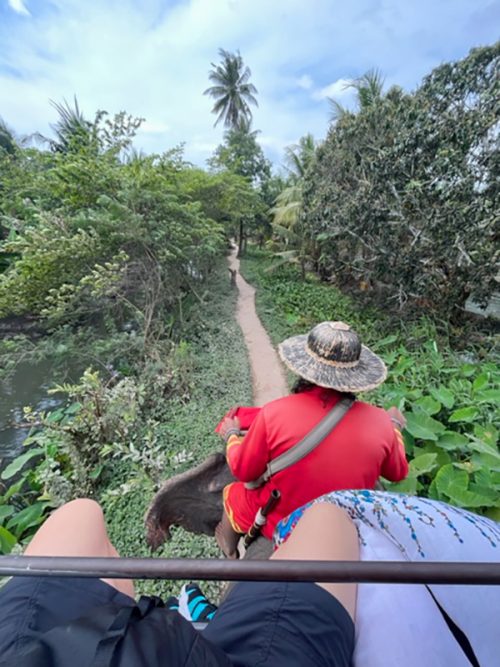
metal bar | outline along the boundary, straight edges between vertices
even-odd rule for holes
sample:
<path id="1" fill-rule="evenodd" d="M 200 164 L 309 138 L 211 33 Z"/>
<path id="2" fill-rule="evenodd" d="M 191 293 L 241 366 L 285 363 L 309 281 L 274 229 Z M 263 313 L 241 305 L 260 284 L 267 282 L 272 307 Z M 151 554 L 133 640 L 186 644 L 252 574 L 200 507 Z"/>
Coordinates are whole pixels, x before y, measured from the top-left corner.
<path id="1" fill-rule="evenodd" d="M 1 556 L 0 561 L 0 575 L 127 578 L 160 579 L 194 579 L 236 581 L 296 581 L 343 582 L 429 584 L 500 585 L 500 563 L 478 562 L 427 562 L 387 561 L 318 561 L 254 560 L 194 559 L 102 558 Z"/>

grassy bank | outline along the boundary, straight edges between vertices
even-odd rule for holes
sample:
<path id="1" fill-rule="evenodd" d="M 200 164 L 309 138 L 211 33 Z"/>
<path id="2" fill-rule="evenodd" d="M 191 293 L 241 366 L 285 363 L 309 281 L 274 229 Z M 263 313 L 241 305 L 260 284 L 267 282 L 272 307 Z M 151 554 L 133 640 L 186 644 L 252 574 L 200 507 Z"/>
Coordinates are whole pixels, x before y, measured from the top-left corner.
<path id="1" fill-rule="evenodd" d="M 221 441 L 214 433 L 214 427 L 227 409 L 235 404 L 249 404 L 252 395 L 250 371 L 242 334 L 234 318 L 235 291 L 230 289 L 226 270 L 223 265 L 206 292 L 204 303 L 192 311 L 186 323 L 186 339 L 190 347 L 190 355 L 194 365 L 191 375 L 191 390 L 188 402 L 178 396 L 166 402 L 159 429 L 162 446 L 170 455 L 170 465 L 164 470 L 164 479 L 184 471 L 202 461 L 212 452 L 221 448 Z M 115 488 L 112 483 L 101 495 L 108 521 L 111 538 L 121 554 L 129 556 L 147 556 L 149 552 L 144 541 L 143 517 L 154 492 L 153 485 L 146 480 L 124 480 Z M 165 557 L 207 557 L 220 555 L 213 539 L 190 534 L 180 528 L 173 531 L 173 537 L 157 555 Z M 138 583 L 138 591 L 166 594 L 171 590 L 178 590 L 178 583 L 144 581 Z M 218 586 L 212 583 L 206 590 L 215 590 Z M 186 462 L 175 463 L 180 458 Z"/>
<path id="2" fill-rule="evenodd" d="M 288 336 L 304 332 L 322 320 L 344 320 L 360 333 L 363 341 L 384 359 L 389 369 L 389 377 L 384 385 L 368 395 L 367 399 L 384 407 L 396 405 L 407 414 L 408 423 L 404 436 L 411 472 L 404 482 L 387 486 L 392 489 L 432 497 L 500 519 L 500 456 L 497 443 L 500 424 L 497 406 L 500 399 L 500 373 L 497 356 L 494 351 L 495 337 L 464 326 L 462 339 L 458 330 L 451 332 L 458 345 L 452 348 L 449 335 L 439 331 L 430 320 L 424 319 L 410 321 L 398 320 L 365 306 L 312 276 L 303 281 L 294 267 L 288 266 L 269 272 L 272 261 L 269 255 L 253 250 L 241 262 L 241 272 L 257 289 L 256 304 L 258 313 L 275 344 Z"/>
<path id="3" fill-rule="evenodd" d="M 201 462 L 212 452 L 221 449 L 221 442 L 213 430 L 221 416 L 234 404 L 250 404 L 252 394 L 250 370 L 242 333 L 234 318 L 236 295 L 228 280 L 225 259 L 221 259 L 219 269 L 214 271 L 204 290 L 201 302 L 195 301 L 183 313 L 183 325 L 174 348 L 164 347 L 170 356 L 121 377 L 115 384 L 93 378 L 81 383 L 85 388 L 68 408 L 44 415 L 44 428 L 38 429 L 26 452 L 45 449 L 45 459 L 37 455 L 35 467 L 31 471 L 24 469 L 25 482 L 18 500 L 28 504 L 28 512 L 47 512 L 47 498 L 54 505 L 81 493 L 87 482 L 89 491 L 103 505 L 111 538 L 121 555 L 135 557 L 151 555 L 145 543 L 143 517 L 159 484 L 164 480 Z M 204 557 L 220 555 L 214 540 L 175 529 L 171 540 L 155 555 L 167 557 Z M 179 584 L 165 581 L 138 581 L 138 591 L 165 595 L 179 589 Z M 34 514 L 33 529 L 21 532 L 18 550 L 43 518 Z M 68 465 L 68 454 L 76 441 L 79 445 L 78 464 Z M 105 426 L 112 432 L 103 446 L 102 430 Z M 98 400 L 102 414 L 97 418 L 93 405 Z M 218 585 L 210 584 L 206 590 L 214 595 L 218 589 Z M 11 507 L 12 500 L 7 499 L 2 508 Z M 99 477 L 89 485 L 97 470 Z M 72 443 L 68 440 L 70 428 Z"/>

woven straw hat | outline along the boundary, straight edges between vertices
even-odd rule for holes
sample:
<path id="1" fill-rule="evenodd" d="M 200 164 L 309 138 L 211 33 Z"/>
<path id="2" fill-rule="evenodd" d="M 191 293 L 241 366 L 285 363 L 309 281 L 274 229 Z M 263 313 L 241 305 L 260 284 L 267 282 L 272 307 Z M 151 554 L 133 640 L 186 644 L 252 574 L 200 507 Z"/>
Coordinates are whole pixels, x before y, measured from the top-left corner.
<path id="1" fill-rule="evenodd" d="M 294 336 L 281 343 L 278 349 L 281 358 L 290 370 L 306 380 L 323 387 L 335 389 L 339 391 L 353 393 L 371 390 L 384 382 L 387 376 L 387 370 L 383 361 L 367 347 L 361 344 L 359 337 L 348 325 L 342 322 L 324 322 L 317 325 L 307 334 Z"/>

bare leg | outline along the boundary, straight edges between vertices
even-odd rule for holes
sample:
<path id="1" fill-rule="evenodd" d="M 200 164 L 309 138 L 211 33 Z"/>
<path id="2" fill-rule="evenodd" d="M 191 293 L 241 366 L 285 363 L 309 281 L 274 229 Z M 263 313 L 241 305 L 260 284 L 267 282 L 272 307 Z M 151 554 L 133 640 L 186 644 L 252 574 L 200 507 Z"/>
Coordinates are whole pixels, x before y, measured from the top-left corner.
<path id="1" fill-rule="evenodd" d="M 271 558 L 289 560 L 359 560 L 359 543 L 358 536 L 355 526 L 344 511 L 333 505 L 326 503 L 319 503 L 307 509 L 290 536 L 286 543 L 278 548 Z M 353 620 L 355 616 L 357 584 L 326 583 L 317 583 L 338 600 L 348 612 Z"/>
<path id="2" fill-rule="evenodd" d="M 216 526 L 215 533 L 216 541 L 223 552 L 228 558 L 235 559 L 237 558 L 237 547 L 240 536 L 233 528 L 225 511 L 224 512 L 221 522 Z"/>
<path id="3" fill-rule="evenodd" d="M 40 528 L 34 536 L 25 551 L 26 556 L 47 556 L 118 557 L 118 553 L 110 541 L 107 533 L 102 509 L 95 501 L 88 499 L 77 499 L 62 506 L 51 515 Z M 107 583 L 130 597 L 135 597 L 134 585 L 132 580 L 113 579 L 102 579 Z"/>

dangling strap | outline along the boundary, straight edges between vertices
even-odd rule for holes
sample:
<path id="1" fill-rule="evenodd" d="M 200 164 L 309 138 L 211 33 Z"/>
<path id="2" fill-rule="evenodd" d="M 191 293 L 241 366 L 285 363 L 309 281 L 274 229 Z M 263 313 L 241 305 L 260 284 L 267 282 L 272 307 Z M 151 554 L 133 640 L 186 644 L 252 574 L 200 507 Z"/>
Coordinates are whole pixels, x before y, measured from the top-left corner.
<path id="1" fill-rule="evenodd" d="M 434 595 L 429 586 L 425 586 L 438 608 L 450 631 L 473 667 L 481 667 L 468 638 L 458 625 L 453 620 L 440 604 Z"/>
<path id="2" fill-rule="evenodd" d="M 329 435 L 351 407 L 355 401 L 355 397 L 346 397 L 339 400 L 332 409 L 302 440 L 282 454 L 269 462 L 264 473 L 256 479 L 250 482 L 245 483 L 245 487 L 249 489 L 254 489 L 258 488 L 268 481 L 272 476 L 296 463 L 312 451 Z"/>
<path id="3" fill-rule="evenodd" d="M 129 628 L 132 623 L 144 618 L 154 609 L 158 607 L 164 607 L 164 603 L 158 596 L 142 596 L 136 605 L 124 607 L 120 609 L 107 629 L 97 646 L 93 662 L 92 663 L 93 667 L 109 667 L 113 662 L 113 658 L 118 645 L 124 638 Z"/>

